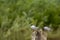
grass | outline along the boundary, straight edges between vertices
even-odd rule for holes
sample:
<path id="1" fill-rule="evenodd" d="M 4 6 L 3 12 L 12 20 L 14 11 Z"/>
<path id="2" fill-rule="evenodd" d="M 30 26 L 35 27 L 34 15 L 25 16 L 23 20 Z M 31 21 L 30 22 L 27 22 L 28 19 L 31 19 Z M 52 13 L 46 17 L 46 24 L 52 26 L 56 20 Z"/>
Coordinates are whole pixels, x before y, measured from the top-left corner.
<path id="1" fill-rule="evenodd" d="M 23 28 L 24 29 L 18 30 L 18 31 L 10 30 L 10 32 L 8 31 L 8 33 L 7 34 L 4 34 L 4 32 L 2 30 L 0 30 L 1 33 L 0 33 L 0 40 L 31 40 L 31 30 L 29 28 L 25 28 L 25 29 Z M 50 32 L 48 33 L 48 40 L 60 40 L 60 31 L 58 31 L 54 33 L 53 32 Z M 6 35 L 8 35 L 7 37 Z M 11 33 L 10 33 L 11 32 Z M 9 35 L 8 34 L 9 34 Z"/>
<path id="2" fill-rule="evenodd" d="M 48 40 L 60 40 L 60 31 L 59 30 L 55 32 L 48 33 Z"/>

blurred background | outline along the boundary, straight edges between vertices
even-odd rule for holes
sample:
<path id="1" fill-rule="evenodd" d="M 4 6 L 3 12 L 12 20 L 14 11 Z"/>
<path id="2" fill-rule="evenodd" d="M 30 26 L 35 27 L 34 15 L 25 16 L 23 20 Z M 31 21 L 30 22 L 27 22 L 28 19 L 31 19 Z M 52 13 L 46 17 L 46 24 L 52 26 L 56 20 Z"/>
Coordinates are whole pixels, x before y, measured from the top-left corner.
<path id="1" fill-rule="evenodd" d="M 31 40 L 31 35 L 32 31 L 30 27 L 33 23 L 35 25 L 40 28 L 41 28 L 45 26 L 47 26 L 51 28 L 53 30 L 50 32 L 48 32 L 48 40 L 60 40 L 60 0 L 0 0 L 0 40 Z"/>

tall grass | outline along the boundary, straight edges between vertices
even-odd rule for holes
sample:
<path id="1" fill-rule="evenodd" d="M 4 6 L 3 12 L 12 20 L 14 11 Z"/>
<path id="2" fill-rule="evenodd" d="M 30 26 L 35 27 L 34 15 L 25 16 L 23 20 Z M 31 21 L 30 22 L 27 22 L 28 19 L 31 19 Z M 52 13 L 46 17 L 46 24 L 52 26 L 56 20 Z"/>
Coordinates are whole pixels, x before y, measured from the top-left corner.
<path id="1" fill-rule="evenodd" d="M 43 28 L 44 24 L 47 24 L 49 27 L 50 23 L 52 25 L 54 25 L 54 27 L 52 26 L 50 27 L 55 28 L 56 25 L 58 25 L 57 28 L 59 28 L 60 26 L 59 27 L 60 23 L 60 7 L 59 3 L 60 5 L 59 0 L 0 0 L 0 40 L 30 40 L 31 38 L 31 32 L 32 32 L 30 28 L 31 24 L 34 24 L 41 28 L 42 26 Z M 59 32 L 58 30 L 57 34 L 54 34 L 50 33 L 48 37 L 50 38 L 54 38 L 54 40 L 55 40 L 55 36 L 57 38 L 59 38 L 60 33 L 59 35 L 58 31 Z M 53 36 L 52 37 L 52 35 L 53 35 Z"/>

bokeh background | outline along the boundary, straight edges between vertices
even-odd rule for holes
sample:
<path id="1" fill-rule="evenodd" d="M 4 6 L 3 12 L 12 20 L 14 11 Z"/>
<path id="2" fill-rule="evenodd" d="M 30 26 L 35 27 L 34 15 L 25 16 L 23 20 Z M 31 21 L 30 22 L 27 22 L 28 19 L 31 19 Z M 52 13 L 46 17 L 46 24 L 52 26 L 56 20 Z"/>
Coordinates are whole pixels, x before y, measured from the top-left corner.
<path id="1" fill-rule="evenodd" d="M 60 40 L 60 0 L 0 0 L 0 40 L 31 40 L 31 35 L 32 31 L 30 27 L 32 24 L 33 24 L 40 28 L 44 27 L 45 25 L 51 28 L 52 31 L 50 32 L 48 32 L 48 40 Z"/>

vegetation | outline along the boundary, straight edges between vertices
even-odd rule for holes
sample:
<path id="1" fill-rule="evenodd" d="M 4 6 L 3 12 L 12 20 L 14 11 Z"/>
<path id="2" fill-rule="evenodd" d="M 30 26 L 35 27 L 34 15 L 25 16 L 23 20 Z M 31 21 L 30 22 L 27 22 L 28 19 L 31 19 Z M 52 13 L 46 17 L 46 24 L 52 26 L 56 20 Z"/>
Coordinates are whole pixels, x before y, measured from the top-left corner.
<path id="1" fill-rule="evenodd" d="M 59 35 L 60 23 L 60 0 L 0 0 L 0 40 L 30 40 L 31 39 L 30 35 L 31 37 L 31 32 L 32 32 L 30 28 L 31 24 L 35 24 L 36 26 L 41 28 L 45 25 L 46 25 L 52 28 L 54 33 L 57 32 L 52 38 L 52 34 L 53 36 L 53 33 L 49 33 L 49 39 L 51 39 L 52 40 L 53 37 L 53 40 L 55 40 L 57 40 L 55 38 L 55 36 L 58 40 L 60 39 L 58 39 L 60 34 Z M 58 35 L 58 36 L 55 35 L 59 34 Z"/>

